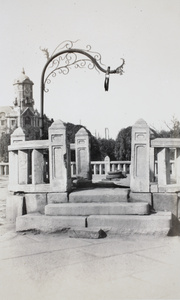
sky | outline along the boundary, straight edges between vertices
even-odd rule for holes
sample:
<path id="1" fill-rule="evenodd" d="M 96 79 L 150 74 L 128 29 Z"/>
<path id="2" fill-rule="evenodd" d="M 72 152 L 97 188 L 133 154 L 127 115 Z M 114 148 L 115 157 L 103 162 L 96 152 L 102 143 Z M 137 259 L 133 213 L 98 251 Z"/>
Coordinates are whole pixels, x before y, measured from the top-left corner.
<path id="1" fill-rule="evenodd" d="M 111 74 L 110 84 L 108 93 L 104 91 L 104 73 L 93 70 L 72 68 L 68 75 L 58 75 L 54 78 L 49 86 L 49 92 L 45 94 L 45 114 L 55 120 L 60 119 L 65 122 L 85 125 L 95 136 L 105 137 L 105 128 L 109 129 L 109 137 L 116 138 L 118 133 L 121 129 L 133 125 L 139 118 L 143 118 L 150 126 L 158 130 L 167 129 L 166 123 L 170 125 L 173 117 L 180 119 L 179 103 L 180 99 L 180 0 L 175 0 L 46 0 L 0 0 L 0 37 L 1 41 L 0 54 L 0 106 L 13 105 L 14 97 L 13 81 L 20 75 L 22 68 L 34 83 L 33 91 L 36 108 L 40 111 L 40 83 L 42 71 L 47 59 L 40 48 L 47 48 L 50 55 L 61 42 L 68 40 L 77 41 L 74 47 L 85 50 L 87 45 L 91 45 L 93 51 L 100 53 L 106 70 L 109 65 L 112 70 L 121 65 L 121 58 L 125 58 L 124 75 Z"/>

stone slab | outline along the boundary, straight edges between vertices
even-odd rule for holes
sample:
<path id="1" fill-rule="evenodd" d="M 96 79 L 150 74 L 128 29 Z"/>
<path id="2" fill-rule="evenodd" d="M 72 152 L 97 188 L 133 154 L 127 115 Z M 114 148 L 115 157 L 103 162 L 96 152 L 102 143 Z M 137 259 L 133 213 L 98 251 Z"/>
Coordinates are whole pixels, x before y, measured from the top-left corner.
<path id="1" fill-rule="evenodd" d="M 87 224 L 88 228 L 93 227 L 99 227 L 103 229 L 105 227 L 111 227 L 111 230 L 107 233 L 110 235 L 123 235 L 142 234 L 147 235 L 145 234 L 156 235 L 168 235 L 172 227 L 172 214 L 168 212 L 167 214 L 161 215 L 156 214 L 147 216 L 106 216 L 108 215 L 101 216 L 89 216 L 87 219 Z"/>
<path id="2" fill-rule="evenodd" d="M 15 222 L 17 217 L 22 215 L 23 213 L 23 201 L 24 195 L 8 195 L 6 201 L 6 220 L 9 222 Z"/>
<path id="3" fill-rule="evenodd" d="M 178 193 L 180 191 L 179 184 L 168 184 L 166 185 L 158 185 L 158 192 L 167 193 Z"/>
<path id="4" fill-rule="evenodd" d="M 53 193 L 64 192 L 61 187 L 60 185 L 54 183 L 54 185 L 52 184 L 20 184 L 12 184 L 10 183 L 8 187 L 8 190 L 13 192 L 17 192 L 22 191 L 25 193 L 48 193 L 52 192 Z M 68 179 L 68 184 L 70 184 L 69 182 L 72 180 Z"/>
<path id="5" fill-rule="evenodd" d="M 178 195 L 175 193 L 153 193 L 153 206 L 156 211 L 171 211 L 174 215 L 178 217 Z"/>
<path id="6" fill-rule="evenodd" d="M 67 216 L 60 216 L 62 217 L 57 216 L 51 217 L 53 216 L 47 216 L 36 213 L 33 214 L 30 214 L 19 217 L 17 217 L 16 222 L 16 231 L 17 231 L 38 230 L 42 232 L 50 233 L 60 231 L 67 230 L 71 228 L 72 227 L 85 227 L 86 223 L 86 218 L 84 217 L 71 216 L 65 217 Z"/>
<path id="7" fill-rule="evenodd" d="M 150 189 L 151 193 L 159 192 L 158 191 L 158 184 L 154 183 L 151 183 L 150 185 Z"/>
<path id="8" fill-rule="evenodd" d="M 63 204 L 65 203 L 59 204 L 50 204 L 45 207 L 45 214 L 55 216 L 59 215 L 76 216 L 100 215 L 135 215 L 140 215 L 149 214 L 149 204 L 145 203 L 127 203 L 121 202 L 123 203 L 114 202 L 116 203 L 71 203 Z"/>
<path id="9" fill-rule="evenodd" d="M 43 194 L 25 194 L 26 209 L 27 213 L 27 214 L 36 212 L 40 212 L 40 213 L 44 214 L 46 204 L 46 194 L 44 193 L 45 194 L 41 193 Z"/>
<path id="10" fill-rule="evenodd" d="M 67 193 L 48 193 L 47 196 L 47 202 L 48 204 L 55 203 L 67 203 L 68 201 Z"/>
<path id="11" fill-rule="evenodd" d="M 74 203 L 83 202 L 128 202 L 129 194 L 129 189 L 127 188 L 94 188 L 96 189 L 92 189 L 77 191 L 73 192 L 69 194 L 69 202 L 76 202 Z"/>
<path id="12" fill-rule="evenodd" d="M 145 202 L 150 204 L 151 206 L 152 204 L 152 200 L 151 193 L 140 193 L 130 192 L 130 197 L 129 201 L 132 202 Z"/>
<path id="13" fill-rule="evenodd" d="M 99 228 L 72 228 L 74 229 L 70 229 L 68 232 L 69 237 L 74 238 L 79 238 L 94 239 L 105 238 L 107 235 L 105 231 Z"/>

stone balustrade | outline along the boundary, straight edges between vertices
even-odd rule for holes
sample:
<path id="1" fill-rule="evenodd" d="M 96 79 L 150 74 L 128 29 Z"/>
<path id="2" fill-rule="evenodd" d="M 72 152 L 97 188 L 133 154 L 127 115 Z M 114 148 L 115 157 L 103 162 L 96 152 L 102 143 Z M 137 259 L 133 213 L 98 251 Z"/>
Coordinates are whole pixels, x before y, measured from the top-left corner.
<path id="1" fill-rule="evenodd" d="M 9 183 L 10 190 L 15 191 L 21 191 L 44 192 L 53 190 L 53 192 L 59 189 L 57 182 L 63 184 L 62 190 L 66 190 L 67 179 L 62 183 L 62 172 L 65 172 L 66 176 L 70 182 L 71 177 L 82 177 L 90 179 L 92 173 L 92 176 L 104 176 L 111 172 L 119 170 L 131 175 L 131 189 L 135 192 L 150 192 L 150 184 L 156 181 L 159 187 L 169 185 L 173 182 L 175 184 L 180 184 L 180 139 L 155 139 L 150 142 L 149 129 L 146 123 L 140 119 L 133 128 L 133 140 L 135 152 L 132 155 L 133 167 L 130 161 L 110 161 L 110 158 L 107 156 L 104 161 L 94 161 L 90 162 L 89 141 L 88 135 L 85 129 L 81 129 L 76 135 L 75 144 L 66 145 L 65 135 L 65 128 L 62 122 L 60 123 L 55 122 L 49 129 L 49 140 L 25 141 L 25 135 L 20 127 L 11 135 L 11 144 L 9 147 L 9 162 L 10 166 Z M 0 168 L 0 174 L 4 175 L 8 174 L 8 164 L 1 163 Z M 69 155 L 70 148 L 76 152 L 76 162 L 70 162 Z M 170 159 L 170 152 L 172 148 L 174 152 L 174 160 Z M 69 163 L 69 170 L 64 165 Z"/>
<path id="2" fill-rule="evenodd" d="M 110 172 L 113 172 L 119 170 L 120 170 L 128 174 L 130 173 L 130 168 L 131 162 L 129 161 L 110 161 L 110 159 L 106 157 L 104 161 L 91 161 L 92 173 L 92 175 L 107 175 L 109 171 Z"/>
<path id="3" fill-rule="evenodd" d="M 172 182 L 174 179 L 175 181 L 175 175 L 176 177 L 175 172 L 175 160 L 172 160 L 171 158 L 170 163 L 170 173 Z M 155 181 L 159 180 L 158 179 L 158 162 L 159 161 L 155 160 L 154 165 L 154 173 Z"/>
<path id="4" fill-rule="evenodd" d="M 120 170 L 126 173 L 126 174 L 130 174 L 130 168 L 131 162 L 129 161 L 110 161 L 109 156 L 108 159 L 106 157 L 104 161 L 91 161 L 92 176 L 100 176 L 104 175 L 104 176 L 108 174 L 108 172 L 112 172 L 115 171 Z M 76 177 L 76 162 L 71 162 L 71 177 Z"/>
<path id="5" fill-rule="evenodd" d="M 40 141 L 23 141 L 15 143 L 9 146 L 9 163 L 10 167 L 9 178 L 9 190 L 17 192 L 17 191 L 32 192 L 38 191 L 39 192 L 47 191 L 49 188 L 44 186 L 49 184 L 49 140 L 42 140 Z"/>
<path id="6" fill-rule="evenodd" d="M 157 159 L 155 162 L 155 176 L 157 179 L 158 186 L 160 190 L 165 189 L 166 185 L 169 192 L 172 187 L 172 190 L 177 189 L 180 184 L 180 139 L 178 138 L 158 138 L 151 141 L 151 146 L 157 154 Z M 172 150 L 174 153 L 174 160 L 171 159 L 170 154 Z"/>
<path id="7" fill-rule="evenodd" d="M 41 140 L 25 141 L 25 136 L 21 128 L 16 129 L 11 136 L 11 144 L 8 148 L 9 152 L 9 190 L 15 192 L 36 193 L 68 193 L 71 188 L 70 165 L 70 148 L 67 143 L 66 138 L 66 127 L 62 121 L 59 120 L 54 122 L 49 129 L 49 140 Z"/>
<path id="8" fill-rule="evenodd" d="M 126 173 L 126 174 L 130 174 L 130 168 L 131 162 L 129 161 L 110 161 L 109 166 L 109 171 L 113 171 L 120 170 Z M 106 175 L 109 173 L 107 172 L 105 167 L 106 165 L 104 161 L 91 161 L 92 175 Z M 46 149 L 44 152 L 44 159 L 43 163 L 45 167 L 44 168 L 43 172 L 45 172 L 43 181 L 41 182 L 47 184 L 49 181 L 49 172 L 48 153 L 48 147 L 47 149 L 45 148 Z M 9 163 L 0 163 L 0 175 L 8 175 L 9 173 Z M 71 162 L 71 178 L 76 177 L 76 162 L 72 161 L 74 162 Z M 35 182 L 36 181 L 32 179 L 34 178 L 32 174 L 30 174 L 28 182 L 29 185 L 31 181 Z M 32 166 L 28 168 L 30 169 L 33 167 Z M 172 164 L 173 166 L 173 161 Z"/>

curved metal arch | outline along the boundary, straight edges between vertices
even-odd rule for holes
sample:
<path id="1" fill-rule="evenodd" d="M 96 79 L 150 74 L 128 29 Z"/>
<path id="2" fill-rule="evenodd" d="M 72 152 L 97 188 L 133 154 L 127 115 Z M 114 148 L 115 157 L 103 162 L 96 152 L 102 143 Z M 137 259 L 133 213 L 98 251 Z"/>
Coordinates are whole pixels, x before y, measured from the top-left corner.
<path id="1" fill-rule="evenodd" d="M 45 81 L 45 75 L 47 68 L 52 61 L 59 56 L 60 56 L 67 53 L 77 53 L 82 54 L 89 58 L 92 62 L 101 72 L 105 73 L 105 80 L 104 85 L 105 91 L 108 91 L 109 83 L 109 75 L 112 74 L 123 74 L 123 67 L 125 63 L 125 61 L 126 60 L 122 59 L 122 64 L 117 68 L 113 70 L 110 70 L 110 67 L 107 68 L 107 70 L 102 67 L 92 55 L 81 49 L 75 49 L 72 48 L 70 49 L 63 50 L 55 54 L 48 60 L 43 69 L 41 77 L 41 101 L 40 120 L 41 124 L 40 125 L 40 132 L 41 138 L 43 138 L 44 124 L 44 101 Z"/>

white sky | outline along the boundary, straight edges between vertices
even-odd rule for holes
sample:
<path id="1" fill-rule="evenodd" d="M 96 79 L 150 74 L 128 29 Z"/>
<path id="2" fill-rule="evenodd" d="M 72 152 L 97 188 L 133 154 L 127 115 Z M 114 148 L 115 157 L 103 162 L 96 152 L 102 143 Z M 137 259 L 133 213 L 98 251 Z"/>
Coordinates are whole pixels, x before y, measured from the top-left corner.
<path id="1" fill-rule="evenodd" d="M 104 73 L 98 73 L 94 70 L 82 69 L 78 70 L 74 69 L 67 76 L 59 75 L 52 82 L 49 93 L 45 95 L 45 113 L 51 118 L 84 125 L 94 134 L 96 130 L 104 138 L 105 128 L 109 129 L 110 137 L 116 138 L 120 129 L 134 124 L 139 118 L 143 118 L 148 124 L 158 129 L 166 128 L 164 124 L 165 121 L 169 123 L 173 115 L 180 120 L 180 111 L 179 107 L 180 95 L 180 0 L 171 0 L 54 0 L 0 0 L 0 35 L 1 39 L 0 56 L 0 105 L 12 105 L 14 98 L 13 82 L 19 75 L 24 66 L 26 73 L 34 83 L 34 99 L 38 110 L 40 110 L 40 80 L 42 70 L 46 62 L 46 58 L 39 48 L 48 48 L 51 54 L 59 43 L 65 40 L 80 40 L 76 44 L 76 48 L 85 48 L 89 43 L 93 50 L 101 53 L 103 63 L 113 69 L 121 64 L 121 57 L 125 58 L 124 76 L 110 75 L 110 87 L 109 92 L 104 92 Z"/>

